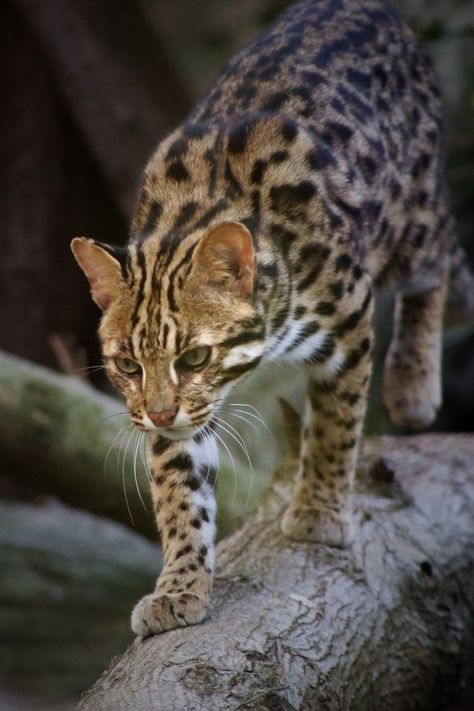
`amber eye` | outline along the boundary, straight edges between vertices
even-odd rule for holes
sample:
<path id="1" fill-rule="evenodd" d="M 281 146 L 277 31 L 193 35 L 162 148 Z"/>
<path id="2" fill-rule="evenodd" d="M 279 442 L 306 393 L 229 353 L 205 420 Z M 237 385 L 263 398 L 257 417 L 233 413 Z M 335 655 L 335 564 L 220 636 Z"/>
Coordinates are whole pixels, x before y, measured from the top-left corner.
<path id="1" fill-rule="evenodd" d="M 210 358 L 211 348 L 207 346 L 202 346 L 190 350 L 184 353 L 178 360 L 176 364 L 178 368 L 186 370 L 198 370 L 204 367 Z"/>
<path id="2" fill-rule="evenodd" d="M 141 372 L 141 368 L 140 364 L 129 358 L 125 358 L 119 357 L 115 359 L 115 363 L 119 370 L 128 375 L 136 375 Z"/>

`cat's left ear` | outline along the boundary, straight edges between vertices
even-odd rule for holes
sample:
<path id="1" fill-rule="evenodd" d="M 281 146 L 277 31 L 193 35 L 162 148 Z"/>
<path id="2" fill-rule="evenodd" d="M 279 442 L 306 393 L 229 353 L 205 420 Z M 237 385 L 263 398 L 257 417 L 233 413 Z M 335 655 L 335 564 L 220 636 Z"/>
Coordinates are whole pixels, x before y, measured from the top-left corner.
<path id="1" fill-rule="evenodd" d="M 255 251 L 251 234 L 243 224 L 238 222 L 223 222 L 218 225 L 209 229 L 201 239 L 197 247 L 196 260 L 200 269 L 206 276 L 208 283 L 216 286 L 225 287 L 237 293 L 244 298 L 249 298 L 253 293 L 256 269 Z"/>
<path id="2" fill-rule="evenodd" d="M 85 274 L 89 281 L 93 300 L 102 310 L 106 310 L 114 300 L 118 298 L 123 285 L 120 263 L 107 249 L 90 239 L 82 237 L 72 239 L 71 246 L 74 257 Z"/>

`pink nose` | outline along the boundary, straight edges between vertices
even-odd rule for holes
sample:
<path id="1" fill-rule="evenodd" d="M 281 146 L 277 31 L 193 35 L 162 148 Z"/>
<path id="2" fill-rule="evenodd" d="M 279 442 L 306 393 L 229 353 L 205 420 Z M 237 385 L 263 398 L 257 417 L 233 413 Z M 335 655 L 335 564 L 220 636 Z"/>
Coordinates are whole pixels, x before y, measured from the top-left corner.
<path id="1" fill-rule="evenodd" d="M 173 422 L 176 416 L 178 409 L 177 407 L 173 407 L 164 409 L 158 412 L 148 412 L 148 416 L 155 426 L 159 427 L 169 427 Z"/>

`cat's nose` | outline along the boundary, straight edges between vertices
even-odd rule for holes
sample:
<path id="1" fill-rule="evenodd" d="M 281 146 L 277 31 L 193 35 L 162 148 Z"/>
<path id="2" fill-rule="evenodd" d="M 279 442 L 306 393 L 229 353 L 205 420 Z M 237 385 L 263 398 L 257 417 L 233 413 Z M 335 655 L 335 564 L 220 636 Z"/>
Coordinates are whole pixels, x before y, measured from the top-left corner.
<path id="1" fill-rule="evenodd" d="M 171 426 L 176 416 L 179 407 L 173 406 L 157 411 L 147 412 L 148 416 L 155 426 L 160 427 L 167 427 Z"/>

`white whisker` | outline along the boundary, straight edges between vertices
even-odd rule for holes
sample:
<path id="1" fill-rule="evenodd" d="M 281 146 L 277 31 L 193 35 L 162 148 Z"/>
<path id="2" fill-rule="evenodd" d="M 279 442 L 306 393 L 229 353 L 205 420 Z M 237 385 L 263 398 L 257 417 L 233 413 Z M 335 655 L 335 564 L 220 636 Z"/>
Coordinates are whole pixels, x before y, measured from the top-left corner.
<path id="1" fill-rule="evenodd" d="M 230 415 L 236 418 L 238 418 L 242 420 L 247 424 L 253 428 L 256 432 L 258 432 L 258 428 L 257 427 L 254 423 L 248 420 L 244 417 L 241 415 L 237 414 L 233 412 L 229 412 Z"/>
<path id="2" fill-rule="evenodd" d="M 127 411 L 123 411 L 125 412 L 120 412 L 112 414 L 101 419 L 101 422 L 104 422 L 110 419 L 120 416 L 128 415 L 130 413 Z"/>
<path id="3" fill-rule="evenodd" d="M 276 446 L 276 441 L 274 436 L 271 430 L 268 426 L 259 410 L 253 406 L 249 404 L 243 403 L 233 403 L 229 403 L 229 408 L 232 408 L 235 412 L 239 412 L 243 414 L 247 415 L 259 421 L 265 429 L 270 436 Z M 240 410 L 241 407 L 247 407 L 252 409 L 256 414 L 249 412 Z"/>
<path id="4" fill-rule="evenodd" d="M 73 373 L 77 373 L 88 374 L 99 370 L 106 369 L 106 365 L 97 365 L 93 366 L 90 366 L 71 370 L 70 372 Z"/>
<path id="5" fill-rule="evenodd" d="M 203 431 L 206 441 L 206 446 L 209 456 L 209 467 L 208 473 L 210 471 L 210 463 L 211 459 L 210 454 L 209 442 L 214 443 L 213 437 L 214 433 L 208 426 L 203 427 Z M 217 485 L 217 483 L 220 471 L 220 460 L 217 456 L 217 465 L 216 478 L 212 485 L 213 491 Z M 209 474 L 207 473 L 206 481 Z"/>
<path id="6" fill-rule="evenodd" d="M 146 473 L 151 484 L 153 480 L 148 460 L 146 448 L 146 436 L 145 432 L 140 432 L 140 457 Z"/>
<path id="7" fill-rule="evenodd" d="M 219 420 L 218 425 L 220 427 L 238 443 L 246 457 L 251 471 L 251 482 L 247 497 L 246 506 L 248 506 L 251 492 L 253 485 L 255 472 L 246 444 L 239 432 L 231 425 L 220 417 L 214 416 L 215 420 Z M 236 485 L 234 491 L 234 497 L 233 501 L 235 504 L 236 490 Z"/>
<path id="8" fill-rule="evenodd" d="M 141 441 L 140 437 L 140 433 L 137 432 L 136 441 L 134 447 L 133 465 L 134 475 L 134 479 L 137 491 L 141 502 L 146 513 L 148 510 L 142 496 L 138 480 L 137 469 L 137 463 L 138 451 Z"/>
<path id="9" fill-rule="evenodd" d="M 237 475 L 235 463 L 231 453 L 227 445 L 217 432 L 213 431 L 213 435 L 219 440 L 224 447 L 231 461 L 233 469 L 234 475 L 234 496 L 233 501 L 235 504 L 236 493 L 237 479 Z"/>
<path id="10" fill-rule="evenodd" d="M 120 439 L 124 436 L 126 432 L 130 429 L 130 425 L 127 427 L 125 423 L 116 435 L 114 439 L 107 452 L 104 462 L 103 468 L 104 478 L 104 482 L 106 478 L 106 470 L 109 457 L 112 450 L 118 443 Z M 118 466 L 118 453 L 116 449 L 117 464 Z"/>
<path id="11" fill-rule="evenodd" d="M 122 485 L 126 503 L 127 508 L 132 524 L 135 527 L 133 516 L 131 512 L 126 488 L 125 479 L 125 464 L 127 451 L 134 433 L 131 429 L 123 452 L 122 467 Z"/>

